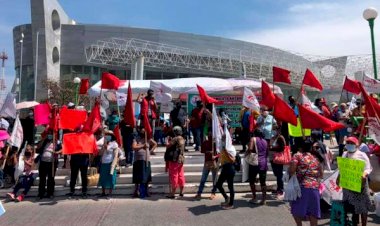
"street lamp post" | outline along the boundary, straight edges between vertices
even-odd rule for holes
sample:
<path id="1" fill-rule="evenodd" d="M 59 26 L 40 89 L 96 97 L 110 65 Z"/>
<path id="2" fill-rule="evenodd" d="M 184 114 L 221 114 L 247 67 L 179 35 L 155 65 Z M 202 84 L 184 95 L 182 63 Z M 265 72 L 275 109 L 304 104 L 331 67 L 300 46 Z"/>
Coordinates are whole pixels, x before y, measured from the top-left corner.
<path id="1" fill-rule="evenodd" d="M 21 78 L 22 76 L 22 67 L 23 51 L 23 45 L 24 33 L 21 33 L 21 37 L 20 41 L 21 49 L 20 57 L 19 78 L 19 102 L 21 102 L 21 88 L 22 82 L 21 84 L 22 80 Z"/>
<path id="2" fill-rule="evenodd" d="M 81 81 L 82 80 L 78 77 L 75 77 L 73 81 L 75 85 L 75 96 L 76 106 L 78 106 L 79 98 L 78 93 L 79 89 L 79 85 Z"/>
<path id="3" fill-rule="evenodd" d="M 376 18 L 378 14 L 376 9 L 372 7 L 368 7 L 370 8 L 365 9 L 363 13 L 363 16 L 369 23 L 371 35 L 372 53 L 373 62 L 374 78 L 377 79 L 377 70 L 376 57 L 375 48 L 374 31 L 373 29 L 374 25 L 374 21 Z"/>
<path id="4" fill-rule="evenodd" d="M 35 65 L 34 82 L 34 100 L 37 101 L 37 86 L 38 70 L 38 59 L 39 55 L 38 57 L 39 48 L 38 50 L 39 46 L 39 39 L 40 31 L 38 30 L 36 34 L 36 50 L 35 61 Z"/>

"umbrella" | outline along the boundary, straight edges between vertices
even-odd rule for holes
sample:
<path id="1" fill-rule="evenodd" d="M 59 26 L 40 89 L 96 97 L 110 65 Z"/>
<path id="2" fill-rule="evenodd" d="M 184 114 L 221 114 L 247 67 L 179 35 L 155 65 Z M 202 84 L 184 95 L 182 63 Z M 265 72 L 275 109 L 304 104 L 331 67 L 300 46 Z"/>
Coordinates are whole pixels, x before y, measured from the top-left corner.
<path id="1" fill-rule="evenodd" d="M 24 102 L 23 102 L 16 104 L 16 109 L 18 110 L 28 108 L 32 108 L 37 105 L 39 105 L 39 103 L 35 101 L 26 101 Z"/>

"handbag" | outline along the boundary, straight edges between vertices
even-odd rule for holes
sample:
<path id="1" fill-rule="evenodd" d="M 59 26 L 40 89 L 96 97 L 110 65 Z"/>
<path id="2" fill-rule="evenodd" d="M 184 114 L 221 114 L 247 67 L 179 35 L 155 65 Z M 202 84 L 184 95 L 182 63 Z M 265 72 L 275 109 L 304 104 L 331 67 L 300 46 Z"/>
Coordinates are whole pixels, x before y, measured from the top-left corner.
<path id="1" fill-rule="evenodd" d="M 217 165 L 216 161 L 212 160 L 210 161 L 206 161 L 205 163 L 205 167 L 209 170 L 213 170 L 217 169 Z"/>
<path id="2" fill-rule="evenodd" d="M 290 164 L 291 158 L 290 146 L 285 146 L 283 151 L 281 152 L 275 152 L 273 156 L 273 162 L 276 164 L 286 165 Z"/>
<path id="3" fill-rule="evenodd" d="M 255 148 L 256 153 L 249 152 L 251 153 L 247 154 L 246 153 L 245 160 L 248 164 L 249 164 L 253 166 L 258 166 L 258 152 L 256 142 L 256 138 L 254 138 L 254 142 Z"/>

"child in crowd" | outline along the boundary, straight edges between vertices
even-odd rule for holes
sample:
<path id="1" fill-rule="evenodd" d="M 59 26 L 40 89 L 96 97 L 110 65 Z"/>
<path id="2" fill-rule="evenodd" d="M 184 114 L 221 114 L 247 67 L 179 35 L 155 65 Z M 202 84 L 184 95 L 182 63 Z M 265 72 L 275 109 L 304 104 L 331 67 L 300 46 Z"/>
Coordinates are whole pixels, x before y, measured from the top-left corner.
<path id="1" fill-rule="evenodd" d="M 24 162 L 24 172 L 20 175 L 16 184 L 13 190 L 13 192 L 7 194 L 7 196 L 10 200 L 18 202 L 22 202 L 33 184 L 34 181 L 36 177 L 36 174 L 32 171 L 34 163 L 34 152 L 33 148 L 29 145 L 27 145 L 23 160 Z M 17 195 L 18 191 L 24 187 L 24 191 L 18 196 Z"/>

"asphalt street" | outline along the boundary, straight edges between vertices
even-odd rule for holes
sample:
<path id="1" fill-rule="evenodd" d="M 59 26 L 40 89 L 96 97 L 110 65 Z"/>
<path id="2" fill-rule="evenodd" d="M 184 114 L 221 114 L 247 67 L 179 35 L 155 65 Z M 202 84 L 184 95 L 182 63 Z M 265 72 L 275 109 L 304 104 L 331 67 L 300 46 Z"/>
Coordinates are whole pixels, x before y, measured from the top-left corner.
<path id="1" fill-rule="evenodd" d="M 32 198 L 20 203 L 7 202 L 4 206 L 7 212 L 2 216 L 0 216 L 0 226 L 23 226 L 52 225 L 56 226 L 63 225 L 78 225 L 82 226 L 107 225 L 192 225 L 200 226 L 203 225 L 263 225 L 267 226 L 290 225 L 295 225 L 290 213 L 288 205 L 282 202 L 274 200 L 270 200 L 266 206 L 253 205 L 247 202 L 251 197 L 247 194 L 237 194 L 235 205 L 235 209 L 229 210 L 224 210 L 220 207 L 220 203 L 224 201 L 220 195 L 214 200 L 207 200 L 208 194 L 205 194 L 203 200 L 195 201 L 192 197 L 194 196 L 190 194 L 181 199 L 171 200 L 167 199 L 162 195 L 154 195 L 147 199 L 133 199 L 129 197 L 121 196 L 114 197 L 110 200 L 100 199 L 96 197 L 90 197 L 85 200 L 80 198 L 69 200 L 61 197 L 54 200 L 43 200 L 40 202 L 35 202 Z M 380 218 L 372 214 L 369 217 L 369 225 L 380 225 Z M 325 214 L 323 219 L 319 221 L 320 225 L 329 225 L 329 214 Z M 303 224 L 308 225 L 307 221 Z"/>

